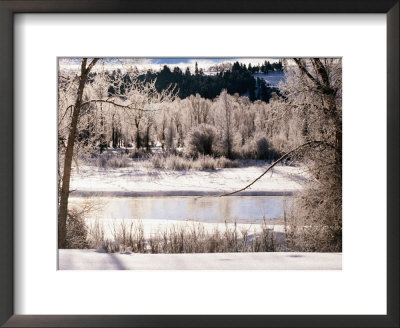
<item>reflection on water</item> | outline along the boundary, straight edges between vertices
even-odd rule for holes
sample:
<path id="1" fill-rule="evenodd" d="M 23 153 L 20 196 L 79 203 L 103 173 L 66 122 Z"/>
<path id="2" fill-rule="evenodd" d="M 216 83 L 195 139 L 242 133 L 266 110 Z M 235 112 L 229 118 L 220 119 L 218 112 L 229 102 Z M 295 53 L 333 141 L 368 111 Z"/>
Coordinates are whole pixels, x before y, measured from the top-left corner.
<path id="1" fill-rule="evenodd" d="M 242 196 L 220 197 L 202 197 L 184 196 L 174 197 L 93 197 L 89 199 L 81 197 L 74 197 L 70 199 L 71 206 L 78 206 L 84 202 L 91 202 L 100 206 L 89 215 L 93 218 L 112 218 L 119 219 L 123 218 L 154 219 L 185 220 L 189 219 L 206 222 L 223 222 L 226 220 L 236 220 L 239 222 L 258 222 L 265 218 L 283 218 L 284 207 L 287 207 L 289 203 L 289 197 L 281 196 Z"/>

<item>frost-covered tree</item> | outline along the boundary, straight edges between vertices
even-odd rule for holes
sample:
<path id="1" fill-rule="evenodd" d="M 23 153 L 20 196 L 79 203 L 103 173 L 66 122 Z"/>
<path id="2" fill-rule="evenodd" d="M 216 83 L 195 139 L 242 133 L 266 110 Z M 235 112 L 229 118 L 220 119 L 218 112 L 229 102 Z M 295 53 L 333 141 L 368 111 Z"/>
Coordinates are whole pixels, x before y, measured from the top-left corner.
<path id="1" fill-rule="evenodd" d="M 184 146 L 185 130 L 185 125 L 184 127 L 185 118 L 184 120 L 185 112 L 183 108 L 182 110 L 182 101 L 179 99 L 175 99 L 174 101 L 170 103 L 169 112 L 169 114 L 175 126 L 176 134 L 176 146 L 178 147 L 182 147 Z"/>
<path id="2" fill-rule="evenodd" d="M 143 82 L 133 75 L 129 80 L 133 81 L 126 85 L 126 90 L 123 94 L 119 94 L 118 97 L 124 101 L 124 105 L 126 109 L 126 114 L 129 120 L 133 122 L 136 131 L 135 141 L 136 139 L 136 147 L 139 148 L 144 145 L 148 149 L 149 149 L 152 137 L 152 132 L 154 132 L 153 126 L 156 120 L 157 112 L 164 110 L 164 104 L 172 101 L 175 97 L 175 92 L 172 86 L 160 92 L 158 92 L 155 85 L 157 81 L 147 82 Z"/>
<path id="3" fill-rule="evenodd" d="M 133 68 L 126 68 L 124 72 L 120 70 L 110 72 L 92 72 L 93 68 L 100 59 L 92 59 L 89 64 L 87 58 L 82 58 L 80 65 L 80 72 L 67 73 L 59 71 L 59 118 L 58 127 L 59 175 L 58 239 L 58 248 L 64 248 L 66 244 L 66 224 L 68 212 L 68 204 L 72 164 L 73 159 L 78 160 L 77 154 L 105 148 L 110 140 L 113 147 L 119 147 L 125 144 L 129 133 L 127 128 L 132 120 L 138 122 L 138 127 L 143 118 L 145 128 L 146 146 L 150 143 L 150 135 L 154 114 L 162 108 L 163 103 L 173 101 L 175 94 L 171 88 L 158 92 L 155 86 L 155 81 L 151 82 L 140 81 L 137 77 L 138 72 Z"/>
<path id="4" fill-rule="evenodd" d="M 60 188 L 58 217 L 58 247 L 61 248 L 65 247 L 66 233 L 66 224 L 68 211 L 69 185 L 70 187 L 71 168 L 75 141 L 76 137 L 78 122 L 82 105 L 83 95 L 88 76 L 93 67 L 99 59 L 94 59 L 87 65 L 88 59 L 83 57 L 81 64 L 80 75 L 78 79 L 78 86 L 76 96 L 75 103 L 70 105 L 64 110 L 65 114 L 71 107 L 72 113 L 71 122 L 69 128 L 66 148 L 65 149 L 64 161 L 62 179 Z"/>
<path id="5" fill-rule="evenodd" d="M 293 59 L 292 65 L 286 65 L 286 72 L 287 78 L 286 82 L 282 87 L 282 91 L 288 99 L 286 105 L 290 112 L 291 117 L 296 120 L 298 130 L 301 131 L 302 138 L 297 141 L 298 143 L 311 140 L 318 140 L 323 142 L 325 146 L 324 151 L 317 151 L 318 155 L 327 154 L 334 159 L 325 163 L 323 167 L 327 167 L 331 168 L 334 179 L 341 184 L 342 152 L 342 114 L 341 95 L 342 97 L 341 63 L 341 59 L 315 59 Z"/>
<path id="6" fill-rule="evenodd" d="M 226 90 L 223 90 L 214 104 L 214 121 L 218 131 L 219 135 L 220 149 L 222 154 L 226 155 L 228 158 L 232 158 L 233 154 L 234 136 L 234 102 L 231 96 L 227 92 Z"/>
<path id="7" fill-rule="evenodd" d="M 211 108 L 211 101 L 207 99 L 203 98 L 198 94 L 195 96 L 192 95 L 188 97 L 190 111 L 191 127 L 204 123 L 209 123 L 209 116 Z"/>
<path id="8" fill-rule="evenodd" d="M 304 250 L 335 251 L 341 251 L 342 241 L 342 104 L 342 72 L 340 59 L 296 59 L 286 64 L 287 82 L 282 86 L 282 90 L 287 99 L 287 106 L 293 118 L 297 120 L 297 129 L 302 132 L 297 144 L 308 142 L 314 147 L 303 148 L 297 155 L 306 161 L 308 170 L 313 182 L 301 193 L 295 198 L 293 209 L 291 236 L 290 240 L 294 246 Z"/>
<path id="9" fill-rule="evenodd" d="M 273 103 L 266 106 L 267 111 L 262 112 L 261 125 L 271 130 L 272 135 L 277 134 L 282 140 L 282 156 L 274 162 L 258 177 L 246 186 L 240 189 L 224 195 L 230 195 L 245 190 L 261 179 L 270 170 L 281 161 L 289 159 L 295 159 L 302 161 L 304 168 L 308 171 L 310 180 L 303 190 L 295 196 L 289 217 L 287 236 L 288 246 L 295 250 L 306 251 L 341 251 L 342 247 L 342 100 L 341 59 L 298 59 L 291 60 L 286 60 L 285 67 L 287 79 L 285 83 L 279 86 L 284 98 L 277 98 Z M 262 149 L 269 143 L 261 139 L 256 145 Z M 275 147 L 277 142 L 275 137 Z"/>

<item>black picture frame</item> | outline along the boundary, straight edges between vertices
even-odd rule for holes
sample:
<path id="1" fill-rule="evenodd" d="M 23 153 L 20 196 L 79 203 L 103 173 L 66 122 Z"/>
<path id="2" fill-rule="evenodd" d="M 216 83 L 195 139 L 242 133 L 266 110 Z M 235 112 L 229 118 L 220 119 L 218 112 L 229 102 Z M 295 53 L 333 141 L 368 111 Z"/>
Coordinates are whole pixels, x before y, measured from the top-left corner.
<path id="1" fill-rule="evenodd" d="M 204 315 L 189 316 L 169 315 L 152 316 L 130 315 L 115 316 L 107 315 L 14 315 L 14 290 L 13 247 L 14 165 L 13 161 L 14 147 L 12 142 L 3 143 L 0 159 L 0 323 L 6 327 L 141 327 L 160 326 L 193 327 L 204 326 L 265 327 L 399 327 L 399 170 L 399 51 L 399 0 L 393 0 L 220 0 L 187 1 L 183 0 L 95 0 L 91 1 L 83 0 L 40 0 L 36 1 L 0 0 L 0 61 L 1 65 L 0 84 L 0 140 L 14 140 L 13 134 L 19 132 L 14 130 L 13 111 L 13 17 L 15 13 L 210 13 L 385 13 L 387 17 L 387 243 L 387 315 L 326 315 L 295 315 L 291 316 L 271 315 L 244 316 Z"/>

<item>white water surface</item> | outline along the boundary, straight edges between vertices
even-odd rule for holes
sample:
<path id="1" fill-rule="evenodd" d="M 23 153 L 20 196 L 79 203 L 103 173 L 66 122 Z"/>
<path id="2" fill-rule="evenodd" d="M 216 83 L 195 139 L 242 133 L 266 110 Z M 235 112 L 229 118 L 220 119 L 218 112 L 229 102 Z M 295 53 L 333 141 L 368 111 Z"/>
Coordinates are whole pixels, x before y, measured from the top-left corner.
<path id="1" fill-rule="evenodd" d="M 283 217 L 284 211 L 288 210 L 290 203 L 290 197 L 282 196 L 235 196 L 223 197 L 169 196 L 165 197 L 70 197 L 70 207 L 79 209 L 86 205 L 90 206 L 94 209 L 86 215 L 87 218 L 108 219 L 130 219 L 153 220 L 190 220 L 213 223 L 219 223 L 236 221 L 242 223 L 260 223 L 265 219 L 278 219 Z"/>

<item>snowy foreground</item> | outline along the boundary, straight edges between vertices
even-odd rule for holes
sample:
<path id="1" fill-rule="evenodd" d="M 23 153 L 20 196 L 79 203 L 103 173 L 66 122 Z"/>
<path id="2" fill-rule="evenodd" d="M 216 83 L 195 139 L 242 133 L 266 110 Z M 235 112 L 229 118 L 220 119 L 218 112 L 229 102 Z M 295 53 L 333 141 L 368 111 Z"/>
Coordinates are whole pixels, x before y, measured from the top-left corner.
<path id="1" fill-rule="evenodd" d="M 160 254 L 106 253 L 102 250 L 71 250 L 63 249 L 59 251 L 59 269 L 62 270 L 239 270 L 341 270 L 342 266 L 342 253 L 286 253 L 282 252 L 260 253 L 219 253 L 197 254 Z"/>
<path id="2" fill-rule="evenodd" d="M 71 182 L 72 196 L 149 196 L 212 195 L 234 191 L 243 187 L 252 181 L 265 171 L 269 165 L 219 169 L 212 171 L 198 171 L 194 170 L 184 171 L 176 171 L 152 168 L 148 163 L 138 162 L 128 168 L 110 169 L 105 170 L 82 165 L 78 170 L 74 169 Z M 300 167 L 277 165 L 255 184 L 240 195 L 288 195 L 301 189 L 303 183 L 307 180 L 306 175 Z"/>
<path id="3" fill-rule="evenodd" d="M 189 228 L 198 225 L 196 221 L 179 220 L 149 219 L 136 220 L 136 216 L 129 215 L 123 211 L 124 207 L 119 205 L 107 212 L 107 205 L 101 203 L 110 196 L 134 197 L 147 196 L 190 196 L 217 195 L 237 190 L 245 186 L 264 172 L 269 164 L 244 167 L 219 169 L 212 171 L 199 171 L 195 170 L 179 171 L 153 168 L 148 162 L 138 161 L 125 168 L 103 170 L 89 166 L 80 166 L 78 170 L 74 167 L 71 184 L 71 203 L 95 202 L 96 206 L 101 206 L 98 210 L 94 209 L 86 219 L 89 229 L 89 235 L 98 227 L 103 230 L 106 239 L 114 241 L 114 233 L 123 227 L 130 227 L 132 222 L 134 228 L 141 227 L 146 238 L 163 231 L 182 227 Z M 107 253 L 103 250 L 85 249 L 60 249 L 59 254 L 59 270 L 238 270 L 342 270 L 342 253 L 306 253 L 284 252 L 249 253 L 165 254 Z M 277 165 L 255 184 L 239 195 L 268 196 L 282 195 L 288 196 L 302 189 L 308 177 L 301 167 Z M 247 231 L 250 236 L 263 228 L 260 223 L 248 223 L 238 222 L 237 227 L 233 223 L 201 222 L 202 226 L 207 232 L 237 229 L 239 237 L 243 231 Z M 271 217 L 266 226 L 278 237 L 283 235 L 284 229 L 283 222 Z M 140 210 L 135 208 L 139 219 Z"/>

